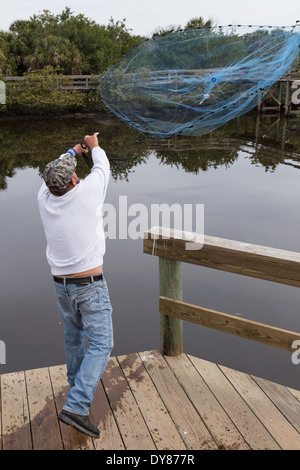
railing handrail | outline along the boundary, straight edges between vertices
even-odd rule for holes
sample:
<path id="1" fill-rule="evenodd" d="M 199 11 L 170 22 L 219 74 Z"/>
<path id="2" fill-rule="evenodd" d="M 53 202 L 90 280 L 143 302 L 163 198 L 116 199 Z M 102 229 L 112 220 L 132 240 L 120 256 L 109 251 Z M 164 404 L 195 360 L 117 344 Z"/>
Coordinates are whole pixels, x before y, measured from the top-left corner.
<path id="1" fill-rule="evenodd" d="M 56 82 L 56 89 L 72 90 L 85 91 L 89 91 L 96 88 L 98 86 L 92 83 L 92 75 L 58 75 L 54 77 Z M 9 82 L 14 84 L 20 84 L 20 88 L 22 83 L 23 84 L 27 82 L 27 77 L 5 77 L 1 80 L 8 83 Z M 66 84 L 61 84 L 67 79 L 70 83 Z"/>
<path id="2" fill-rule="evenodd" d="M 144 232 L 144 252 L 164 258 L 204 266 L 211 268 L 294 286 L 300 287 L 300 253 L 296 252 L 242 242 L 205 235 L 197 234 L 193 234 L 189 232 L 171 229 L 166 227 L 154 227 Z"/>
<path id="3" fill-rule="evenodd" d="M 57 75 L 56 78 L 61 78 L 80 79 L 85 79 L 94 77 L 91 75 Z M 7 81 L 13 81 L 26 80 L 27 77 L 21 76 L 6 76 L 2 78 L 2 80 Z"/>

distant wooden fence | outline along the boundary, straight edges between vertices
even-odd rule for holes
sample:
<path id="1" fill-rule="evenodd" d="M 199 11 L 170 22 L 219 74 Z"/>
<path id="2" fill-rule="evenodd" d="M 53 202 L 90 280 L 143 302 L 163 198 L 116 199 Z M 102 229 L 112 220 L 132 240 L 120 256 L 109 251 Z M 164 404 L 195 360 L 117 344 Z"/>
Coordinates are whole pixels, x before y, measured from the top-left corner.
<path id="1" fill-rule="evenodd" d="M 63 85 L 62 86 L 60 77 L 57 77 L 56 82 L 57 89 L 62 89 L 77 90 L 85 92 L 89 91 L 93 89 L 98 88 L 94 81 L 94 77 L 90 75 L 65 75 L 61 77 L 63 79 L 67 79 L 70 81 L 70 85 Z M 21 82 L 26 80 L 26 77 L 6 77 L 2 80 L 9 82 Z"/>
<path id="2" fill-rule="evenodd" d="M 292 345 L 295 340 L 300 340 L 300 333 L 290 331 L 201 307 L 187 303 L 182 301 L 182 283 L 181 262 L 188 263 L 275 282 L 292 286 L 300 287 L 300 253 L 287 251 L 208 236 L 203 236 L 203 244 L 199 238 L 193 241 L 183 232 L 160 227 L 154 227 L 145 232 L 144 241 L 144 253 L 159 256 L 159 272 L 160 286 L 159 309 L 161 316 L 161 352 L 166 355 L 175 356 L 183 352 L 182 319 L 187 321 L 286 350 L 293 351 Z"/>

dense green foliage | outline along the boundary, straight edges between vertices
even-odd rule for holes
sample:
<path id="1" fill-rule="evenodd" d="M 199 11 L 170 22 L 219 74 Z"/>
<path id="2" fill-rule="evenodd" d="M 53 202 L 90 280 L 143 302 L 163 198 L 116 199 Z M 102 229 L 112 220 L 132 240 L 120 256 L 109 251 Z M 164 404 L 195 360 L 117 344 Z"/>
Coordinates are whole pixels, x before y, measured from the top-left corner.
<path id="1" fill-rule="evenodd" d="M 145 38 L 138 36 L 131 35 L 125 24 L 125 20 L 115 22 L 112 18 L 107 26 L 101 25 L 81 14 L 74 16 L 69 8 L 65 8 L 61 14 L 53 15 L 50 11 L 46 10 L 37 15 L 33 15 L 29 20 L 19 20 L 12 23 L 8 32 L 0 31 L 0 72 L 4 75 L 22 75 L 29 72 L 42 69 L 48 65 L 59 67 L 64 74 L 95 74 L 102 73 L 108 68 L 121 56 Z"/>

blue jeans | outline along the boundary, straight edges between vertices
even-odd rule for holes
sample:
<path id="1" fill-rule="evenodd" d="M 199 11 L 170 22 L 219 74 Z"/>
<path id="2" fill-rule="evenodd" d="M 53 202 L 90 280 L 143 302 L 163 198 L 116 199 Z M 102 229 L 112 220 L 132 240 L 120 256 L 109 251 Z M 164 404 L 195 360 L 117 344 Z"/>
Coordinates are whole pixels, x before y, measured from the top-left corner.
<path id="1" fill-rule="evenodd" d="M 58 306 L 64 326 L 64 334 L 67 368 L 67 376 L 70 388 L 64 409 L 82 415 L 88 415 L 98 383 L 106 367 L 113 345 L 112 309 L 107 285 L 104 279 L 88 284 L 66 284 L 54 283 Z M 85 339 L 87 339 L 87 349 L 85 349 Z"/>

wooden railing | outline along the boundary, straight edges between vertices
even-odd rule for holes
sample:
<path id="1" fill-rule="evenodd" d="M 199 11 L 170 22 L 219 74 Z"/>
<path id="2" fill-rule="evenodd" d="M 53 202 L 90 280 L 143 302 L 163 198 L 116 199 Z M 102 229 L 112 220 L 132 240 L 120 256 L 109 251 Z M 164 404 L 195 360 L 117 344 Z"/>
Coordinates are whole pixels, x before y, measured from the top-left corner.
<path id="1" fill-rule="evenodd" d="M 93 76 L 89 75 L 66 75 L 61 77 L 64 79 L 68 79 L 71 85 L 62 85 L 60 77 L 57 77 L 56 81 L 56 85 L 57 89 L 65 89 L 83 91 L 88 91 L 96 88 L 97 86 L 93 81 Z M 9 82 L 13 82 L 20 83 L 26 81 L 26 77 L 6 77 L 2 80 Z"/>
<path id="2" fill-rule="evenodd" d="M 300 333 L 283 329 L 190 304 L 182 301 L 182 276 L 181 263 L 184 262 L 279 283 L 293 286 L 300 287 L 300 253 L 282 250 L 208 236 L 198 236 L 191 240 L 191 234 L 162 227 L 154 227 L 145 232 L 144 239 L 144 253 L 159 256 L 159 282 L 160 286 L 159 309 L 161 316 L 161 352 L 166 355 L 174 356 L 183 353 L 182 320 L 215 329 L 289 351 L 293 351 L 292 343 L 296 340 L 300 340 Z"/>

